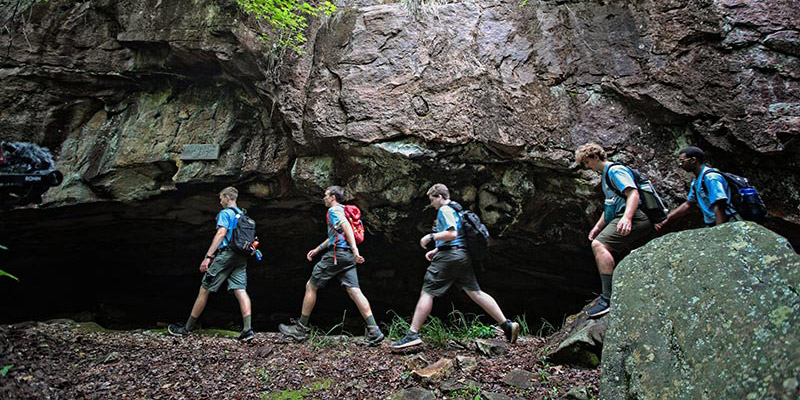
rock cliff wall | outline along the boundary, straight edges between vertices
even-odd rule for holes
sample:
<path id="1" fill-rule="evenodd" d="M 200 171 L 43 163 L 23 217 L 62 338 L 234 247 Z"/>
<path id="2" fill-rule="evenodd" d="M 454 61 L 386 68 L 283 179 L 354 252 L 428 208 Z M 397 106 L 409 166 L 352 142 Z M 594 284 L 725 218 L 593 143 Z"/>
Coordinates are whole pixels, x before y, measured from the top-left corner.
<path id="1" fill-rule="evenodd" d="M 761 191 L 774 217 L 767 224 L 800 245 L 799 141 L 800 125 L 800 8 L 794 0 L 758 1 L 539 1 L 520 7 L 515 1 L 435 2 L 412 14 L 402 3 L 342 2 L 336 15 L 312 25 L 306 54 L 275 62 L 258 36 L 258 27 L 229 0 L 169 1 L 51 1 L 46 3 L 6 2 L 0 13 L 8 28 L 1 35 L 0 140 L 29 140 L 52 148 L 65 175 L 65 184 L 48 192 L 43 208 L 5 212 L 1 239 L 11 246 L 10 266 L 33 265 L 48 276 L 64 263 L 88 274 L 111 271 L 119 284 L 131 284 L 120 270 L 144 276 L 139 290 L 152 290 L 154 296 L 182 281 L 187 289 L 197 283 L 187 277 L 210 239 L 211 219 L 217 206 L 214 192 L 232 183 L 242 190 L 242 201 L 261 224 L 268 248 L 267 268 L 252 268 L 253 288 L 264 302 L 295 303 L 309 271 L 302 255 L 324 237 L 320 191 L 331 183 L 346 185 L 351 200 L 364 210 L 369 235 L 364 249 L 371 266 L 361 269 L 367 294 L 373 291 L 381 309 L 396 307 L 409 315 L 426 265 L 415 242 L 429 228 L 433 213 L 425 211 L 425 188 L 438 181 L 449 184 L 456 198 L 479 211 L 496 239 L 492 268 L 480 277 L 489 292 L 500 291 L 510 308 L 556 319 L 591 296 L 597 277 L 585 235 L 600 212 L 596 175 L 577 169 L 572 156 L 575 147 L 590 140 L 603 144 L 616 160 L 632 164 L 651 177 L 675 206 L 685 197 L 689 177 L 676 167 L 675 151 L 694 143 L 708 151 L 712 165 L 750 177 Z M 219 161 L 181 161 L 181 147 L 191 143 L 220 144 Z M 107 294 L 86 294 L 86 303 L 108 303 L 115 296 L 110 286 Z M 57 289 L 58 284 L 41 282 L 40 288 Z M 37 253 L 46 240 L 51 251 Z"/>

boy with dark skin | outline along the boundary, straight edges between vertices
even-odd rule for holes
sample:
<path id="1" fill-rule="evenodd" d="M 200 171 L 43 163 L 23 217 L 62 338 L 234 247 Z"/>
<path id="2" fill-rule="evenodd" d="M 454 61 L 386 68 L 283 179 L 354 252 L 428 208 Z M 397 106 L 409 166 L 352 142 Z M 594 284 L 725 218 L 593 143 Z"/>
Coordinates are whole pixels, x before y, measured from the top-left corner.
<path id="1" fill-rule="evenodd" d="M 709 167 L 705 164 L 705 153 L 697 147 L 690 146 L 680 150 L 677 158 L 679 165 L 684 171 L 691 172 L 695 177 L 691 182 L 689 195 L 686 201 L 670 212 L 665 220 L 655 225 L 656 230 L 660 230 L 672 222 L 686 216 L 693 207 L 699 207 L 703 213 L 705 223 L 710 226 L 718 225 L 730 221 L 740 221 L 740 217 L 735 211 L 730 203 L 731 196 L 728 184 L 720 174 L 713 171 L 709 171 Z"/>

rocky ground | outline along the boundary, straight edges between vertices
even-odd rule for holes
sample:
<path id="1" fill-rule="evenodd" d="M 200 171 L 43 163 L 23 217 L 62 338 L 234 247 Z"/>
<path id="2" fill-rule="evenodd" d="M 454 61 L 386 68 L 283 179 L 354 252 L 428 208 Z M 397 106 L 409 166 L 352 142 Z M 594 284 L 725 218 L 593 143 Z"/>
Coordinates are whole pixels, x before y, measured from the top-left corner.
<path id="1" fill-rule="evenodd" d="M 434 399 L 530 399 L 567 398 L 588 399 L 597 397 L 598 370 L 552 365 L 542 354 L 543 338 L 523 337 L 514 347 L 489 339 L 483 349 L 497 354 L 491 356 L 481 353 L 475 343 L 453 343 L 447 348 L 424 347 L 415 353 L 393 355 L 386 340 L 380 347 L 363 347 L 359 337 L 334 336 L 316 337 L 304 344 L 289 342 L 276 333 L 258 333 L 250 343 L 239 343 L 224 332 L 207 331 L 184 338 L 176 338 L 159 331 L 107 331 L 96 325 L 61 320 L 0 326 L 0 399 L 82 399 L 86 398 L 177 399 L 304 399 Z"/>

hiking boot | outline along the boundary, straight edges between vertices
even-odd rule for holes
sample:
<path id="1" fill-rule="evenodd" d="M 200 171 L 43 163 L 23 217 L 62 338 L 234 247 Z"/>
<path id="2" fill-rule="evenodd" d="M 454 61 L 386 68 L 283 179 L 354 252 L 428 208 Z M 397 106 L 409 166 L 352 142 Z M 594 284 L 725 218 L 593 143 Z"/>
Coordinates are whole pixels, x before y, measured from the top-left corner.
<path id="1" fill-rule="evenodd" d="M 185 328 L 185 325 L 179 324 L 170 324 L 167 329 L 170 334 L 174 336 L 185 336 L 189 335 L 190 331 Z"/>
<path id="2" fill-rule="evenodd" d="M 241 333 L 237 340 L 244 342 L 251 341 L 254 337 L 254 331 L 251 329 L 248 330 Z"/>
<path id="3" fill-rule="evenodd" d="M 279 324 L 279 331 L 283 334 L 292 338 L 297 341 L 303 341 L 307 339 L 310 331 L 310 328 L 303 325 L 299 322 L 292 319 L 292 325 Z"/>
<path id="4" fill-rule="evenodd" d="M 610 301 L 601 296 L 600 296 L 596 304 L 592 307 L 586 312 L 588 316 L 594 318 L 605 314 L 610 311 Z"/>
<path id="5" fill-rule="evenodd" d="M 517 340 L 519 335 L 520 327 L 519 323 L 513 322 L 510 320 L 506 320 L 501 326 L 507 340 L 513 345 Z"/>
<path id="6" fill-rule="evenodd" d="M 403 338 L 391 344 L 392 349 L 402 349 L 422 344 L 422 341 L 420 337 L 419 333 L 415 333 L 409 330 Z"/>
<path id="7" fill-rule="evenodd" d="M 367 342 L 369 346 L 376 346 L 380 344 L 384 339 L 384 335 L 378 326 L 367 326 L 365 330 L 365 335 Z"/>

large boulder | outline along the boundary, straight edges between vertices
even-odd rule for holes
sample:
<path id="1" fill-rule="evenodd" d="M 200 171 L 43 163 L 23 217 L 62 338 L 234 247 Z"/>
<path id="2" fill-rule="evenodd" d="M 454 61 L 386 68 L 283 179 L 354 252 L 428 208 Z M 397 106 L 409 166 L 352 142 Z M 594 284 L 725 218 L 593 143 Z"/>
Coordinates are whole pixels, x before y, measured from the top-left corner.
<path id="1" fill-rule="evenodd" d="M 736 222 L 709 229 L 699 229 L 666 235 L 635 251 L 621 263 L 615 272 L 612 310 L 605 339 L 602 360 L 601 397 L 605 399 L 690 399 L 713 398 L 736 399 L 797 398 L 800 373 L 800 257 L 793 250 L 786 239 L 758 225 L 747 222 Z"/>

